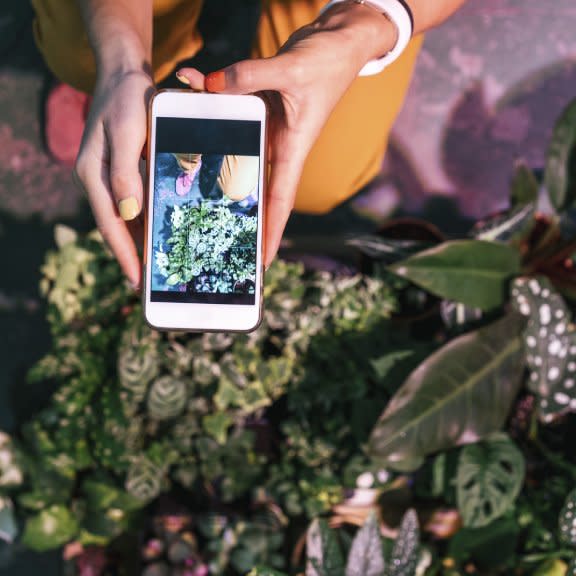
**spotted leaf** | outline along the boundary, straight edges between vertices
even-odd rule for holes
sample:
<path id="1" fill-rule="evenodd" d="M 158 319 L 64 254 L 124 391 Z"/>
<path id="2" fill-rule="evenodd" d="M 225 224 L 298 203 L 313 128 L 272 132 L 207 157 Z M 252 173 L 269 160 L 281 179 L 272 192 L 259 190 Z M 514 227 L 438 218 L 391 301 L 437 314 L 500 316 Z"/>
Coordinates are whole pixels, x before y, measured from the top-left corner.
<path id="1" fill-rule="evenodd" d="M 569 494 L 561 511 L 559 519 L 559 536 L 561 541 L 568 546 L 576 547 L 576 489 Z"/>
<path id="2" fill-rule="evenodd" d="M 418 520 L 416 513 L 413 509 L 409 509 L 405 514 L 396 540 L 392 552 L 388 574 L 391 576 L 415 576 L 417 564 L 418 566 L 420 544 L 419 540 L 420 534 Z"/>
<path id="3" fill-rule="evenodd" d="M 346 567 L 346 576 L 382 576 L 384 573 L 385 564 L 378 520 L 375 513 L 371 513 L 367 520 L 357 533 L 352 543 Z"/>
<path id="4" fill-rule="evenodd" d="M 518 278 L 514 283 L 512 290 L 513 304 L 520 313 L 529 319 L 523 337 L 526 356 L 526 362 L 530 372 L 529 387 L 538 397 L 538 405 L 541 417 L 544 422 L 549 422 L 559 415 L 570 410 L 576 410 L 576 335 L 570 331 L 570 313 L 563 299 L 554 289 L 548 280 L 542 277 Z"/>

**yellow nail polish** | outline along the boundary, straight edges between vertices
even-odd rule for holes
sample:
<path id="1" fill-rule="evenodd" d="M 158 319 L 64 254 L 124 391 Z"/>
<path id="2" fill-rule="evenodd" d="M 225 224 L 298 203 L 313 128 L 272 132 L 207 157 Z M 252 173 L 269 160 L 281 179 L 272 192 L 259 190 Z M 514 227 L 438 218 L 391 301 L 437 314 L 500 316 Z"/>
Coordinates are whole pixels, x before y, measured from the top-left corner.
<path id="1" fill-rule="evenodd" d="M 177 72 L 176 75 L 177 79 L 184 84 L 189 85 L 190 85 L 190 83 L 189 79 L 185 76 Z"/>
<path id="2" fill-rule="evenodd" d="M 120 201 L 118 204 L 118 209 L 121 216 L 123 220 L 128 221 L 135 219 L 138 215 L 140 211 L 139 206 L 137 201 L 135 197 L 130 197 Z"/>

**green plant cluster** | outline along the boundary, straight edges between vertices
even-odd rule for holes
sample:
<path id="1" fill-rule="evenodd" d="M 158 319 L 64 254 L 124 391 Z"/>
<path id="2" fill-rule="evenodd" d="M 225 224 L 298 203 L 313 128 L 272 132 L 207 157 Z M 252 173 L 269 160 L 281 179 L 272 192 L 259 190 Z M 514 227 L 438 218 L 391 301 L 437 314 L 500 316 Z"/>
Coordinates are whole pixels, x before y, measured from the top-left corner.
<path id="1" fill-rule="evenodd" d="M 250 335 L 157 333 L 144 323 L 140 305 L 124 286 L 114 262 L 97 235 L 80 238 L 67 229 L 59 228 L 59 252 L 49 253 L 42 287 L 49 299 L 54 348 L 30 373 L 30 381 L 58 385 L 50 404 L 27 425 L 12 452 L 22 463 L 19 482 L 1 490 L 12 498 L 25 521 L 23 542 L 34 549 L 48 549 L 76 539 L 85 544 L 108 542 L 139 522 L 140 512 L 163 492 L 184 488 L 199 510 L 211 511 L 205 502 L 210 498 L 233 509 L 235 503 L 263 492 L 291 516 L 309 517 L 327 510 L 343 496 L 342 476 L 349 476 L 352 488 L 361 457 L 360 443 L 366 441 L 371 427 L 388 398 L 371 363 L 358 371 L 359 360 L 372 353 L 376 359 L 389 337 L 385 327 L 395 302 L 384 282 L 358 276 L 338 278 L 322 273 L 308 273 L 298 264 L 276 263 L 267 274 L 265 323 Z M 104 309 L 93 298 L 108 293 Z M 63 285 L 62 271 L 74 280 Z M 381 404 L 365 411 L 368 402 Z"/>
<path id="2" fill-rule="evenodd" d="M 170 215 L 170 233 L 166 243 L 166 251 L 162 246 L 155 251 L 155 260 L 159 271 L 166 279 L 167 284 L 172 286 L 193 283 L 195 292 L 228 293 L 233 292 L 236 284 L 248 280 L 255 281 L 256 271 L 256 250 L 257 218 L 234 212 L 224 205 L 215 206 L 210 202 L 204 201 L 200 205 L 190 204 L 174 207 Z"/>

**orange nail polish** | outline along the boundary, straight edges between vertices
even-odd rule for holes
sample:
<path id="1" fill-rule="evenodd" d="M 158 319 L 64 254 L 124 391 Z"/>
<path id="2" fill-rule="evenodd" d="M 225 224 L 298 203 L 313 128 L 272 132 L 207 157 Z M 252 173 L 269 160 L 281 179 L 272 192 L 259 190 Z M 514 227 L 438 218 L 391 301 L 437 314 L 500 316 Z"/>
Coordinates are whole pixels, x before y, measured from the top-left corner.
<path id="1" fill-rule="evenodd" d="M 226 80 L 224 71 L 218 71 L 208 75 L 205 82 L 206 88 L 209 92 L 223 92 L 226 88 Z"/>

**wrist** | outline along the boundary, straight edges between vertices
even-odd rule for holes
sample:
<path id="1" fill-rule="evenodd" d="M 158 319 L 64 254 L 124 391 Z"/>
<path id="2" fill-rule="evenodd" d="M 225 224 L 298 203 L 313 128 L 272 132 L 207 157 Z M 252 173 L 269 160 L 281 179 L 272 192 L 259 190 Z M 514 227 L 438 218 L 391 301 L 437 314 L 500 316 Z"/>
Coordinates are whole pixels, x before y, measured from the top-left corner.
<path id="1" fill-rule="evenodd" d="M 396 44 L 398 40 L 398 31 L 394 23 L 384 14 L 366 5 L 351 0 L 334 4 L 321 14 L 318 20 L 318 27 L 340 31 L 348 39 L 348 44 L 354 47 L 360 65 L 379 58 L 388 53 Z"/>

